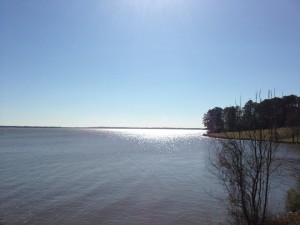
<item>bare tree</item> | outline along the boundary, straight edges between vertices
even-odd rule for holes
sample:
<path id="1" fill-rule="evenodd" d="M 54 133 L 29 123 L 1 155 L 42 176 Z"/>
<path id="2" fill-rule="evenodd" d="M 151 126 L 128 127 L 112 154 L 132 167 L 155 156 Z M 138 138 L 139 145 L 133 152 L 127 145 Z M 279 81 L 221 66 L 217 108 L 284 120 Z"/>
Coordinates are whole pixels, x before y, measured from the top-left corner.
<path id="1" fill-rule="evenodd" d="M 268 207 L 268 200 L 270 192 L 271 175 L 278 169 L 279 163 L 275 158 L 279 144 L 275 142 L 277 134 L 275 127 L 269 126 L 270 128 L 266 130 L 260 129 L 256 130 L 231 133 L 227 133 L 227 138 L 219 140 L 221 144 L 216 149 L 216 157 L 211 162 L 214 169 L 213 173 L 221 183 L 225 190 L 227 195 L 228 210 L 234 224 L 260 225 L 264 223 L 267 217 Z M 270 118 L 269 122 L 275 122 Z"/>

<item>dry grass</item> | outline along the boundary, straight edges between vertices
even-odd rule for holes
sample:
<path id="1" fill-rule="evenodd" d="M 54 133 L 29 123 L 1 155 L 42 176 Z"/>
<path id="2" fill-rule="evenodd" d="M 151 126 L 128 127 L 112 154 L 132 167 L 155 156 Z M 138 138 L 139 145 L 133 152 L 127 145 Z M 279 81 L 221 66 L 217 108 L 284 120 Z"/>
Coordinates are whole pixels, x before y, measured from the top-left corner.
<path id="1" fill-rule="evenodd" d="M 288 215 L 277 217 L 272 218 L 265 223 L 265 225 L 300 225 L 300 211 L 293 213 L 289 213 Z"/>
<path id="2" fill-rule="evenodd" d="M 260 134 L 260 131 L 256 130 L 252 131 L 232 132 L 231 132 L 209 133 L 204 135 L 215 138 L 232 139 L 240 139 L 247 140 L 254 139 L 261 140 L 259 139 L 265 140 L 269 140 L 270 138 L 269 130 L 263 130 Z M 294 136 L 294 141 L 293 138 L 293 133 L 295 133 L 295 130 L 290 128 L 280 128 L 276 130 L 276 137 L 274 134 L 272 139 L 278 142 L 289 143 L 293 143 L 297 142 L 297 136 Z M 298 144 L 300 141 L 300 134 L 298 137 Z"/>

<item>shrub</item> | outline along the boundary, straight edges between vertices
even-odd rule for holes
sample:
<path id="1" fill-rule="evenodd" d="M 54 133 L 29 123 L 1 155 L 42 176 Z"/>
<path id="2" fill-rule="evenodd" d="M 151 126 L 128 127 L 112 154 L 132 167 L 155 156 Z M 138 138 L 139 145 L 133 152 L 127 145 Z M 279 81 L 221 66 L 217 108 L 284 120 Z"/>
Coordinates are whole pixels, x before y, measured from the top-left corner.
<path id="1" fill-rule="evenodd" d="M 298 210 L 300 210 L 300 179 L 298 179 L 297 183 L 296 188 L 289 189 L 286 194 L 285 199 L 286 207 L 288 211 L 290 211 L 294 212 Z"/>

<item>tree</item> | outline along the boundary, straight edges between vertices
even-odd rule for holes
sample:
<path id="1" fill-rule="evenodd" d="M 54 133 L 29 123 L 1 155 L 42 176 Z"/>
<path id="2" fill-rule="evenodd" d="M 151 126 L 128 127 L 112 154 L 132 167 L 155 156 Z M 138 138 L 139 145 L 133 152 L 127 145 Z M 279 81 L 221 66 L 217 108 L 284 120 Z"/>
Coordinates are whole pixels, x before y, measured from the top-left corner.
<path id="1" fill-rule="evenodd" d="M 240 129 L 247 130 L 263 129 L 267 129 L 271 126 L 279 128 L 280 127 L 286 127 L 290 128 L 294 139 L 299 136 L 300 118 L 300 97 L 293 95 L 285 96 L 281 98 L 275 97 L 263 100 L 258 103 L 251 100 L 245 103 L 242 109 L 238 107 L 225 107 L 224 109 L 217 107 L 211 109 L 204 115 L 203 119 L 203 123 L 207 128 L 211 132 L 236 131 Z M 241 119 L 240 124 L 237 124 L 237 120 Z M 269 97 L 271 94 L 269 91 Z"/>
<path id="2" fill-rule="evenodd" d="M 299 136 L 300 120 L 300 97 L 298 97 L 294 95 L 289 95 L 291 96 L 287 96 L 283 97 L 283 101 L 285 102 L 285 112 L 287 116 L 285 123 L 286 123 L 286 126 L 290 128 L 292 136 L 293 142 L 293 143 L 297 142 L 298 144 L 299 140 Z"/>
<path id="3" fill-rule="evenodd" d="M 264 124 L 258 124 L 259 129 L 250 131 L 238 132 L 238 136 L 231 136 L 227 133 L 229 139 L 220 140 L 220 147 L 216 148 L 216 158 L 210 162 L 214 168 L 213 173 L 217 178 L 226 191 L 227 197 L 229 215 L 231 215 L 234 224 L 260 225 L 264 223 L 267 217 L 268 207 L 268 199 L 270 192 L 271 175 L 278 169 L 279 163 L 275 160 L 275 156 L 279 144 L 275 142 L 276 135 L 275 122 L 275 118 L 272 114 L 272 110 L 270 110 L 268 116 L 268 120 L 264 120 L 266 115 L 259 113 L 257 120 Z M 266 121 L 268 121 L 269 130 L 263 130 Z M 251 121 L 246 121 L 247 123 Z"/>
<path id="4" fill-rule="evenodd" d="M 244 130 L 255 130 L 257 127 L 257 122 L 256 124 L 257 118 L 257 103 L 256 103 L 251 100 L 247 101 L 249 102 L 246 102 L 243 108 L 243 120 L 242 122 Z"/>
<path id="5" fill-rule="evenodd" d="M 203 120 L 204 127 L 205 125 L 209 131 L 215 132 L 219 132 L 222 130 L 223 130 L 224 125 L 222 117 L 223 117 L 223 109 L 219 107 L 215 107 L 215 108 L 208 110 L 208 112 L 204 115 Z"/>
<path id="6" fill-rule="evenodd" d="M 224 126 L 224 130 L 227 131 L 234 131 L 236 130 L 238 125 L 237 123 L 239 115 L 239 107 L 235 107 L 231 106 L 232 107 L 227 107 L 223 109 L 223 114 Z"/>
<path id="7" fill-rule="evenodd" d="M 286 123 L 287 125 L 290 129 L 292 136 L 293 143 L 297 142 L 298 143 L 299 143 L 299 139 L 300 121 L 300 108 L 295 108 L 294 110 L 290 110 L 287 117 Z"/>

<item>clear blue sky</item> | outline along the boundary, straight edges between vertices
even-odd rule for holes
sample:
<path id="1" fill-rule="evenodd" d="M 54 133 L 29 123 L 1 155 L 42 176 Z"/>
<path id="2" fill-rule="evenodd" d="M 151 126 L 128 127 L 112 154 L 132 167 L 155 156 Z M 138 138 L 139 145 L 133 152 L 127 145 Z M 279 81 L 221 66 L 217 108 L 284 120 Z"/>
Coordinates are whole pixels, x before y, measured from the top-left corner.
<path id="1" fill-rule="evenodd" d="M 300 95 L 300 0 L 253 0 L 249 1 L 231 0 L 66 0 L 0 0 L 0 125 L 82 126 L 158 126 L 181 127 L 202 127 L 202 116 L 209 108 L 234 105 L 242 96 L 242 103 L 254 98 L 257 91 L 261 90 L 264 98 L 270 90 L 276 90 L 276 96 L 293 94 Z"/>

